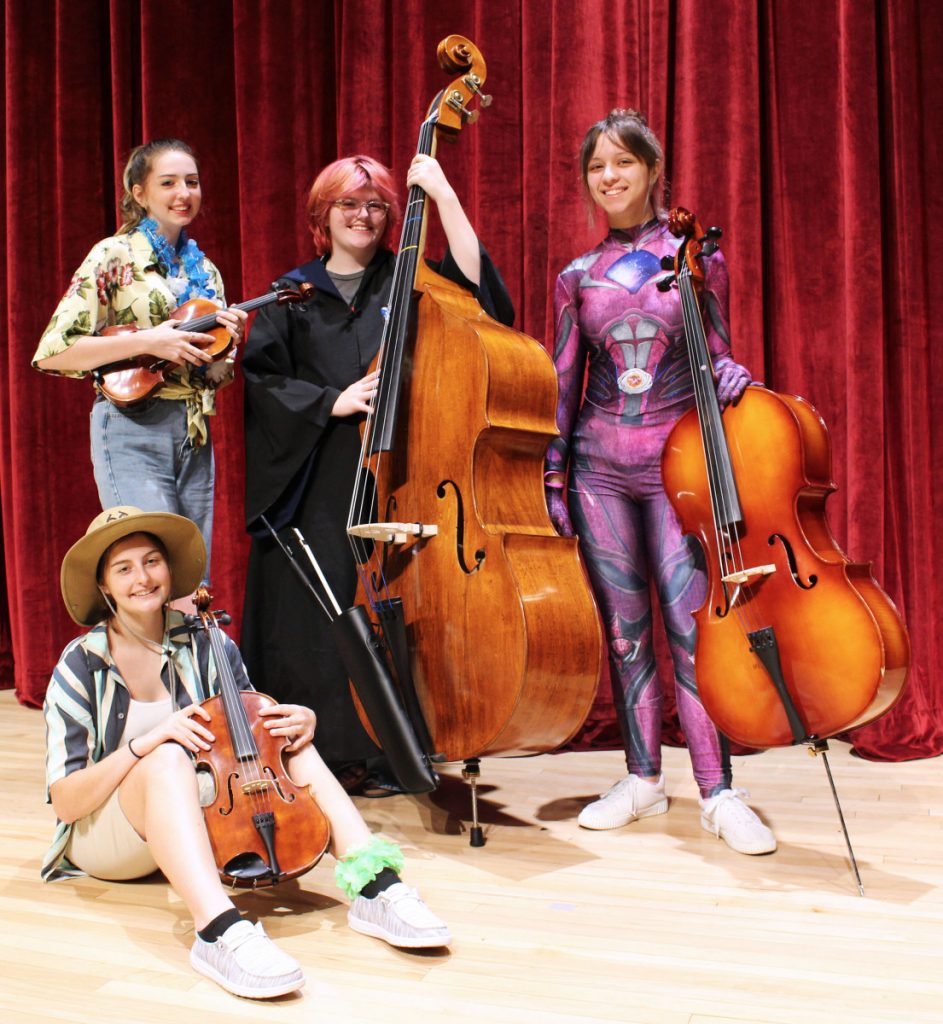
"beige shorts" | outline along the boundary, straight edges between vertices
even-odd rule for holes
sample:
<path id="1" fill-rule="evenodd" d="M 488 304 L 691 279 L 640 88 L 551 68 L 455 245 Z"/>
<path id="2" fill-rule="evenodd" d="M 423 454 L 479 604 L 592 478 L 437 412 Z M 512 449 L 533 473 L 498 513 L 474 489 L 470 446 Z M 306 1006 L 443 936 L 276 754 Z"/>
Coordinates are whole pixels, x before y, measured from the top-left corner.
<path id="1" fill-rule="evenodd" d="M 69 861 L 88 875 L 109 880 L 126 880 L 144 877 L 156 871 L 158 867 L 145 840 L 140 837 L 124 814 L 119 801 L 119 792 L 117 788 L 100 808 L 74 823 L 65 855 Z M 197 771 L 199 800 L 202 807 L 208 806 L 215 801 L 215 786 L 212 774 L 205 771 Z"/>
<path id="2" fill-rule="evenodd" d="M 91 876 L 111 880 L 126 880 L 144 877 L 157 870 L 157 865 L 146 842 L 136 832 L 121 809 L 117 788 L 100 808 L 74 823 L 66 853 L 67 860 Z"/>

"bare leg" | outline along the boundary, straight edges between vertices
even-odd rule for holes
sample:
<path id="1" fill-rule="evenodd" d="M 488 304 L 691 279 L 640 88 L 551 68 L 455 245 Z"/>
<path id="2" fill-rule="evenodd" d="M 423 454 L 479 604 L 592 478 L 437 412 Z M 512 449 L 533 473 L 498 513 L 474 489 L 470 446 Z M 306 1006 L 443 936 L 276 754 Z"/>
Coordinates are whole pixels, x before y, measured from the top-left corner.
<path id="1" fill-rule="evenodd" d="M 332 836 L 331 851 L 336 858 L 341 858 L 353 847 L 361 845 L 370 840 L 371 833 L 353 802 L 326 765 L 312 744 L 308 744 L 301 750 L 288 756 L 286 765 L 289 776 L 297 786 L 309 786 L 322 811 L 330 823 Z"/>
<path id="2" fill-rule="evenodd" d="M 155 861 L 187 906 L 198 930 L 233 906 L 220 881 L 199 802 L 196 776 L 191 761 L 182 747 L 174 743 L 164 743 L 142 758 L 126 777 L 119 789 L 119 800 L 125 816 L 151 848 Z"/>

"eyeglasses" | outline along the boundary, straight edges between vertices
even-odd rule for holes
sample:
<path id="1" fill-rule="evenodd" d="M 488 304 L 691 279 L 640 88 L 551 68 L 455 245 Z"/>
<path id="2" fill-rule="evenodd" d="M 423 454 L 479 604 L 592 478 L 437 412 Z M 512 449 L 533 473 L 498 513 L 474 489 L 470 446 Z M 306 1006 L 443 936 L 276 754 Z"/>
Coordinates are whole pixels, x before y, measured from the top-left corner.
<path id="1" fill-rule="evenodd" d="M 350 198 L 335 199 L 331 204 L 339 209 L 346 219 L 353 220 L 363 209 L 367 215 L 370 219 L 378 219 L 387 214 L 390 208 L 390 204 L 378 200 L 360 201 Z"/>

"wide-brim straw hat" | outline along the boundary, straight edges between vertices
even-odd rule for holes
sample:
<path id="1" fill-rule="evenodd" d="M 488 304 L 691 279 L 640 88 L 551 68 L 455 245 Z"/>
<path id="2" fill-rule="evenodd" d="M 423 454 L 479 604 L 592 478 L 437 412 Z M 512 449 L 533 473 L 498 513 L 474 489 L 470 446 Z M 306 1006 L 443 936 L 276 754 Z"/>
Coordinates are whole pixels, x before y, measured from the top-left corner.
<path id="1" fill-rule="evenodd" d="M 97 573 L 101 557 L 111 545 L 125 537 L 140 532 L 156 535 L 166 548 L 171 577 L 171 600 L 188 595 L 193 592 L 203 579 L 206 557 L 205 543 L 196 525 L 186 517 L 166 512 L 145 512 L 134 506 L 115 506 L 104 511 L 93 519 L 84 536 L 71 547 L 63 559 L 60 576 L 63 599 L 70 616 L 81 625 L 93 625 L 106 615 L 108 610 L 99 588 Z"/>

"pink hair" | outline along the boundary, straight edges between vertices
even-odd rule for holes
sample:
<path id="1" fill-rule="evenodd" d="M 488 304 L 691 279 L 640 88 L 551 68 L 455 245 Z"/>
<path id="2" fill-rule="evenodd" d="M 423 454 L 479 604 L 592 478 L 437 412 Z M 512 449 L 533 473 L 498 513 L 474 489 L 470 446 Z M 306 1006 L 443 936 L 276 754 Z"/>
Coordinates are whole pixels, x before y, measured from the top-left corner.
<path id="1" fill-rule="evenodd" d="M 390 170 L 376 160 L 363 154 L 339 159 L 325 167 L 316 177 L 311 187 L 306 206 L 306 210 L 316 252 L 320 256 L 332 251 L 328 221 L 331 205 L 334 200 L 348 195 L 366 186 L 373 187 L 382 201 L 389 204 L 389 210 L 384 231 L 379 244 L 389 247 L 389 237 L 400 214 L 400 206 Z"/>

